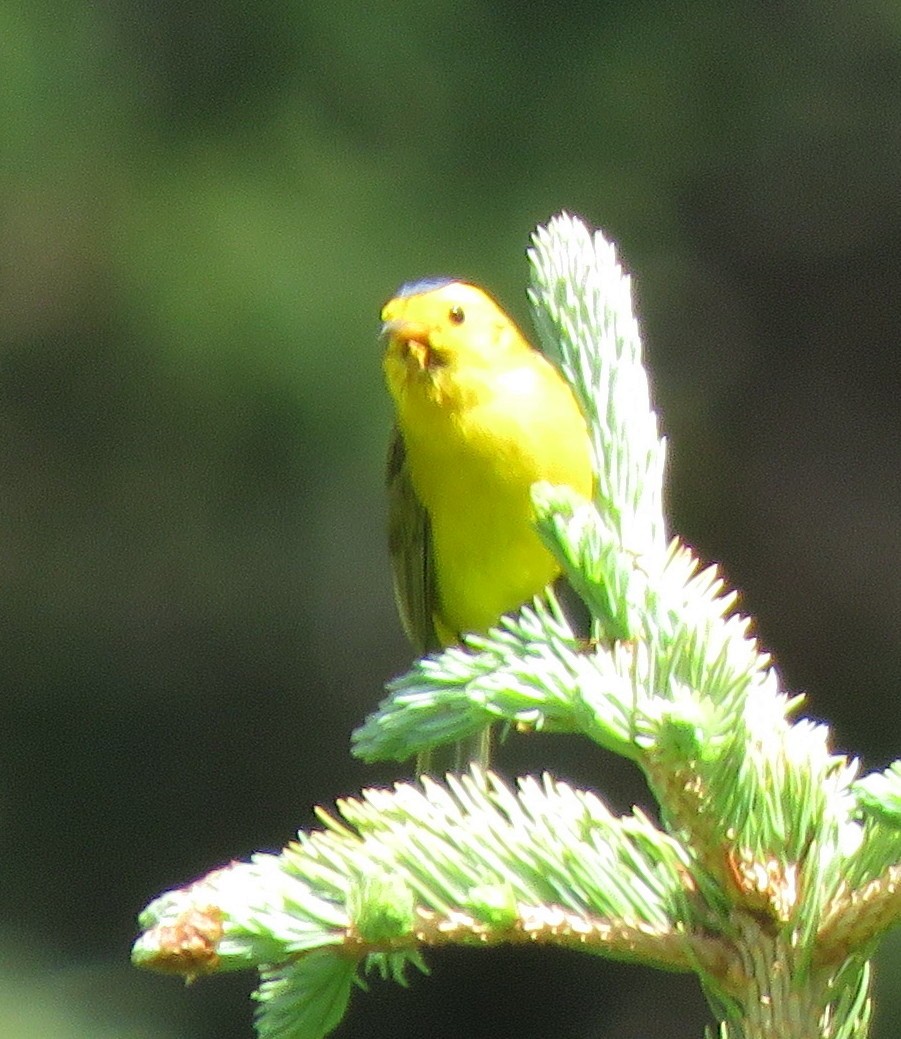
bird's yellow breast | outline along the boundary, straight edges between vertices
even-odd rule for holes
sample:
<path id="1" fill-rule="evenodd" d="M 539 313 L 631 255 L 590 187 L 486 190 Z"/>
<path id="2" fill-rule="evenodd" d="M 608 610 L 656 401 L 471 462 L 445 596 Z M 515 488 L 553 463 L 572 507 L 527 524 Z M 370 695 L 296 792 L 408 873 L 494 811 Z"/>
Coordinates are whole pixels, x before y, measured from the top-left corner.
<path id="1" fill-rule="evenodd" d="M 528 363 L 483 377 L 457 377 L 451 392 L 444 392 L 436 400 L 413 389 L 399 418 L 407 449 L 413 484 L 430 517 L 439 599 L 437 614 L 452 642 L 460 632 L 485 630 L 505 614 L 535 596 L 559 574 L 559 568 L 536 534 L 530 489 L 537 480 L 569 485 L 587 497 L 591 496 L 592 476 L 584 421 L 567 386 L 549 363 L 536 354 Z"/>

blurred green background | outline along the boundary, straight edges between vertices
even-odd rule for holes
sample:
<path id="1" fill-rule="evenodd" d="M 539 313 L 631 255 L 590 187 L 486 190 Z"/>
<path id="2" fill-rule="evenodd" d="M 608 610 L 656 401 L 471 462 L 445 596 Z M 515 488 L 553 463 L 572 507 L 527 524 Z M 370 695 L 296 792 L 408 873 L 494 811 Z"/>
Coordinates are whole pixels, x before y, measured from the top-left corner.
<path id="1" fill-rule="evenodd" d="M 662 424 L 670 439 L 671 524 L 707 559 L 721 561 L 791 687 L 809 691 L 809 711 L 835 723 L 837 744 L 878 767 L 897 755 L 901 624 L 901 375 L 901 9 L 896 2 L 579 2 L 553 6 L 521 0 L 305 0 L 9 0 L 0 10 L 0 686 L 0 1034 L 6 1039 L 237 1039 L 251 1035 L 250 975 L 208 980 L 191 989 L 128 967 L 136 914 L 152 895 L 256 849 L 276 849 L 312 819 L 310 806 L 399 774 L 351 760 L 347 736 L 410 658 L 394 613 L 383 530 L 382 461 L 389 419 L 376 338 L 380 305 L 404 279 L 445 272 L 487 285 L 527 327 L 525 246 L 533 226 L 564 207 L 607 230 L 633 275 Z M 431 955 L 434 974 L 401 993 L 381 983 L 355 1000 L 340 1037 L 670 1037 L 699 1034 L 706 1010 L 692 980 L 535 950 Z M 544 768 L 603 789 L 616 808 L 646 798 L 638 776 L 576 740 L 514 739 L 500 757 L 507 772 Z M 899 943 L 882 956 L 877 1035 L 893 1035 Z"/>

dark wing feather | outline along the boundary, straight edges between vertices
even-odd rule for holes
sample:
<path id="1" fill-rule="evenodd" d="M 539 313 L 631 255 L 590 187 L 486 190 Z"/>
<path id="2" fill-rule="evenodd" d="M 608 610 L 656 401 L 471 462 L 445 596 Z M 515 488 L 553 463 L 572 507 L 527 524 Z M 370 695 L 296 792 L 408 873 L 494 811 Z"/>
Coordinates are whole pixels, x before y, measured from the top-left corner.
<path id="1" fill-rule="evenodd" d="M 387 488 L 389 504 L 389 545 L 393 568 L 395 593 L 399 613 L 406 632 L 418 655 L 438 651 L 443 647 L 435 629 L 434 616 L 438 604 L 429 516 L 414 490 L 406 457 L 405 443 L 399 430 L 395 426 L 389 448 L 387 466 Z M 452 745 L 424 749 L 417 754 L 416 775 L 427 773 L 440 775 L 449 770 L 460 771 L 471 762 L 478 762 L 484 770 L 488 768 L 490 759 L 491 729 L 486 727 L 464 740 Z"/>
<path id="2" fill-rule="evenodd" d="M 389 547 L 393 569 L 395 595 L 402 624 L 416 651 L 419 655 L 441 649 L 441 644 L 434 627 L 434 613 L 437 603 L 437 590 L 435 580 L 429 516 L 414 491 L 407 462 L 405 444 L 399 429 L 395 426 L 389 447 L 386 478 L 389 507 Z"/>

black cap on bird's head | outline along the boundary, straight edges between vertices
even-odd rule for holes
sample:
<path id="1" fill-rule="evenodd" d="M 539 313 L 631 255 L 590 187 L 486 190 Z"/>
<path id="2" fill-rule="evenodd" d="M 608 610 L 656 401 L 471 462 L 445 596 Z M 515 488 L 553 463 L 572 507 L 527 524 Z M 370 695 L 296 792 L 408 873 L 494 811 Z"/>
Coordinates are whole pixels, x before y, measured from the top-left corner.
<path id="1" fill-rule="evenodd" d="M 397 291 L 394 298 L 408 298 L 446 287 L 462 280 L 445 276 L 434 276 L 404 283 Z"/>

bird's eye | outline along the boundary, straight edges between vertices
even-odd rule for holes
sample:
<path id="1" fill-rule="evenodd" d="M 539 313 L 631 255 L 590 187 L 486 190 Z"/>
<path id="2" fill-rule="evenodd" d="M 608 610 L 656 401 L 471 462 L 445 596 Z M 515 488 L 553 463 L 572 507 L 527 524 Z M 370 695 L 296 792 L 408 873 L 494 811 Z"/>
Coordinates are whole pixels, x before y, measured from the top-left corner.
<path id="1" fill-rule="evenodd" d="M 453 324 L 460 325 L 465 321 L 465 314 L 463 308 L 460 306 L 453 306 L 449 312 L 449 319 Z"/>

